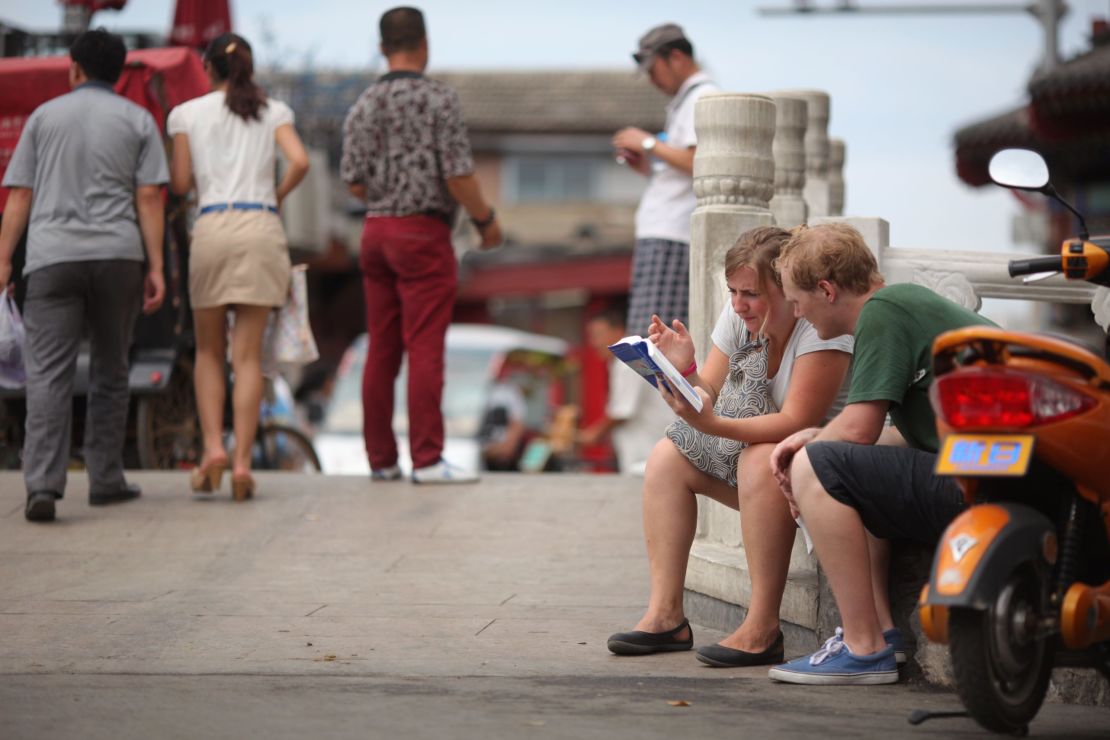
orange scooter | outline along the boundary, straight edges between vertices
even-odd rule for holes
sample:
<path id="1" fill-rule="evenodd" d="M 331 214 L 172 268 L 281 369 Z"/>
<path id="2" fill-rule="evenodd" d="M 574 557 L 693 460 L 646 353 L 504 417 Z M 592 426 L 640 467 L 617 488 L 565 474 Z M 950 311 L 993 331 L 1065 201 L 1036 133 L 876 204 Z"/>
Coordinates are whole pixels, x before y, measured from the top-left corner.
<path id="1" fill-rule="evenodd" d="M 933 344 L 935 383 L 930 392 L 942 443 L 935 472 L 957 478 L 969 507 L 949 525 L 936 550 L 930 580 L 921 593 L 919 614 L 925 635 L 934 642 L 949 644 L 956 689 L 968 713 L 985 729 L 1022 735 L 1042 704 L 1053 666 L 1094 667 L 1110 680 L 1110 364 L 1091 351 L 1066 339 L 976 326 L 943 334 Z M 1010 276 L 1054 274 L 1110 286 L 1110 237 L 1088 237 L 1081 215 L 1082 236 L 1063 243 L 1060 255 L 1010 262 Z M 1045 193 L 1062 201 L 1050 184 L 1044 159 L 1029 150 L 1004 150 L 991 159 L 991 178 L 1000 185 Z"/>

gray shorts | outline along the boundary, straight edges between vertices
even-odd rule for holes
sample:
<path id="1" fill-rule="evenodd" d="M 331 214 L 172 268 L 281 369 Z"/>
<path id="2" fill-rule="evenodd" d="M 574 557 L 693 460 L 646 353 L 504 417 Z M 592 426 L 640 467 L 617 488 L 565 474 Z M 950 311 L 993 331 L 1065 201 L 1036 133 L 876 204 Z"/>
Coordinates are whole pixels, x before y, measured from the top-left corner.
<path id="1" fill-rule="evenodd" d="M 856 510 L 865 526 L 874 536 L 885 539 L 904 539 L 932 545 L 937 542 L 951 520 L 966 508 L 962 492 L 953 479 L 933 474 L 936 454 L 912 448 L 853 444 L 844 442 L 816 442 L 805 446 L 813 469 L 825 489 L 836 500 Z"/>

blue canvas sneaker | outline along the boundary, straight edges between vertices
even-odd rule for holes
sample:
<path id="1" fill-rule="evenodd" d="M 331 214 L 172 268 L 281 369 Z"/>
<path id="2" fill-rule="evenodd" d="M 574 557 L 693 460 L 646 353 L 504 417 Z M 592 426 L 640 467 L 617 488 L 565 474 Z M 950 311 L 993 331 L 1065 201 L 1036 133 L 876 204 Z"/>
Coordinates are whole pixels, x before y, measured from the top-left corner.
<path id="1" fill-rule="evenodd" d="M 769 672 L 769 677 L 774 680 L 787 683 L 817 685 L 882 684 L 897 683 L 899 676 L 893 648 L 889 645 L 881 651 L 870 655 L 860 656 L 853 654 L 844 641 L 842 629 L 837 628 L 836 634 L 828 639 L 823 647 L 813 654 L 773 668 Z"/>
<path id="2" fill-rule="evenodd" d="M 883 632 L 882 635 L 886 644 L 893 648 L 897 664 L 900 666 L 907 661 L 907 657 L 906 644 L 902 633 L 900 629 L 896 627 Z"/>

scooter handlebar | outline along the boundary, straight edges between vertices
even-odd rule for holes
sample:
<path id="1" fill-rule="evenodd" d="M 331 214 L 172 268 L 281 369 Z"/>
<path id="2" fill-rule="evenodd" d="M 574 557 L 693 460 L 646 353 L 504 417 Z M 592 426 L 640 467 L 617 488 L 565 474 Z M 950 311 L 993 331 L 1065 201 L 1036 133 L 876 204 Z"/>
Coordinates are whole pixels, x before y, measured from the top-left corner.
<path id="1" fill-rule="evenodd" d="M 1033 258 L 1022 260 L 1013 260 L 1008 263 L 1008 270 L 1011 277 L 1033 274 L 1043 272 L 1058 272 L 1063 270 L 1062 258 L 1058 255 L 1052 256 Z"/>

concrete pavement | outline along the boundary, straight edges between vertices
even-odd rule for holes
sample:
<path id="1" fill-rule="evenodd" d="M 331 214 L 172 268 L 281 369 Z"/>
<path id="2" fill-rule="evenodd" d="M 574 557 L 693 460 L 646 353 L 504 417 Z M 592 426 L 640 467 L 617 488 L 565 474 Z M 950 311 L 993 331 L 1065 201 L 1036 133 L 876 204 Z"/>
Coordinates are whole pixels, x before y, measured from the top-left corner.
<path id="1" fill-rule="evenodd" d="M 614 477 L 569 475 L 487 475 L 479 485 L 419 488 L 407 483 L 372 484 L 361 478 L 261 475 L 258 498 L 237 506 L 226 492 L 207 499 L 191 495 L 183 473 L 142 472 L 129 477 L 145 489 L 142 500 L 114 507 L 88 508 L 84 476 L 76 473 L 54 524 L 34 525 L 22 520 L 23 484 L 18 474 L 0 473 L 0 736 L 6 738 L 431 737 L 853 737 L 873 734 L 894 737 L 981 736 L 969 719 L 941 720 L 913 729 L 904 721 L 911 708 L 958 709 L 955 696 L 923 687 L 807 688 L 771 684 L 764 669 L 716 670 L 701 666 L 689 653 L 633 658 L 612 657 L 604 647 L 608 633 L 633 626 L 646 601 L 647 573 L 640 530 L 639 481 Z M 1037 736 L 1105 738 L 1110 710 L 1047 704 L 1031 731 Z M 713 643 L 721 634 L 696 628 L 696 645 Z"/>

